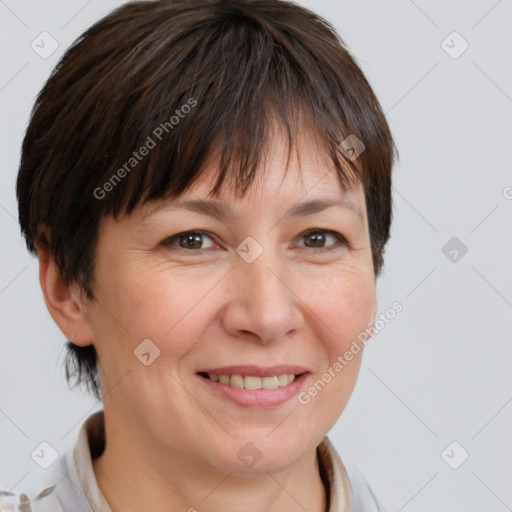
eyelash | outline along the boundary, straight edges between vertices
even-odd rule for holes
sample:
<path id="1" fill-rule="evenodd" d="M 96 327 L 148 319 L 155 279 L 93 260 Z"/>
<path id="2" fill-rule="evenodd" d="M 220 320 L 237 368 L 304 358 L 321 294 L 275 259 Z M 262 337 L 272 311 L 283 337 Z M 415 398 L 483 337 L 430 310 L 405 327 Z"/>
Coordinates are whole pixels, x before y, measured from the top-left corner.
<path id="1" fill-rule="evenodd" d="M 335 244 L 322 248 L 314 248 L 303 247 L 303 249 L 309 249 L 317 253 L 327 253 L 345 246 L 351 249 L 351 246 L 343 235 L 335 231 L 316 228 L 312 228 L 302 233 L 298 238 L 319 234 L 326 234 L 334 236 L 338 240 L 339 244 Z M 201 230 L 192 230 L 188 231 L 182 232 L 167 238 L 161 244 L 166 247 L 174 245 L 174 242 L 178 241 L 180 237 L 187 235 L 193 235 L 206 236 L 212 239 L 216 243 L 213 238 L 208 232 Z M 176 248 L 191 252 L 201 252 L 209 249 L 187 249 L 182 247 L 176 246 Z"/>

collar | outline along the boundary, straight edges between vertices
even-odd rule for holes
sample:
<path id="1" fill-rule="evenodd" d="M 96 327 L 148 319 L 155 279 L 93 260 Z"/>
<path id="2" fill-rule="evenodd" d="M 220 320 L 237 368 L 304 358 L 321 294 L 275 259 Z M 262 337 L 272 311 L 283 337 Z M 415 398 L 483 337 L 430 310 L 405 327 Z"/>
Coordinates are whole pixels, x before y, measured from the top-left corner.
<path id="1" fill-rule="evenodd" d="M 92 460 L 100 456 L 104 449 L 105 445 L 105 434 L 104 411 L 100 410 L 90 415 L 84 422 L 80 430 L 76 444 L 73 451 L 73 459 L 83 491 L 89 502 L 94 512 L 112 512 L 110 507 L 107 502 L 97 483 L 92 464 Z"/>

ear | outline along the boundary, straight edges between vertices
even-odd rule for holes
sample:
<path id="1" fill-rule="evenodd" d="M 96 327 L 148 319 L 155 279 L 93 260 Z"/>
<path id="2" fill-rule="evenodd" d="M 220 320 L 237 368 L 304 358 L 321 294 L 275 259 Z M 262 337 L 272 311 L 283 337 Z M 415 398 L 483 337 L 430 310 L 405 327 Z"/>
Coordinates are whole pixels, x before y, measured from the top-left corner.
<path id="1" fill-rule="evenodd" d="M 66 283 L 53 258 L 47 248 L 38 247 L 39 279 L 45 302 L 50 315 L 68 340 L 79 346 L 87 346 L 92 344 L 92 335 L 85 312 L 85 297 L 77 285 Z"/>

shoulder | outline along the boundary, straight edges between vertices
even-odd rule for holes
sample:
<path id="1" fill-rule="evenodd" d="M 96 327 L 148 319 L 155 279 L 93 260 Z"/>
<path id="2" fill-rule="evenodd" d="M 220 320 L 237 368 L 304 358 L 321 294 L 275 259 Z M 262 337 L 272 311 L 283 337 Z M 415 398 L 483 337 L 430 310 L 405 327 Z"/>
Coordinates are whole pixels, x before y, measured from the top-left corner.
<path id="1" fill-rule="evenodd" d="M 56 462 L 43 473 L 32 473 L 16 485 L 17 492 L 12 491 L 0 481 L 0 512 L 92 512 L 87 502 L 84 498 L 76 473 L 73 469 L 72 449 L 62 454 Z"/>
<path id="2" fill-rule="evenodd" d="M 346 469 L 352 491 L 353 501 L 353 512 L 388 512 L 388 509 L 383 505 L 382 501 L 378 499 L 370 483 L 360 470 L 356 466 L 348 465 Z"/>
<path id="3" fill-rule="evenodd" d="M 0 512 L 13 512 L 17 511 L 24 512 L 48 512 L 62 510 L 61 508 L 55 508 L 56 502 L 56 498 L 55 491 L 56 485 L 46 488 L 34 495 L 30 495 L 26 493 L 15 494 L 12 492 L 0 489 Z"/>

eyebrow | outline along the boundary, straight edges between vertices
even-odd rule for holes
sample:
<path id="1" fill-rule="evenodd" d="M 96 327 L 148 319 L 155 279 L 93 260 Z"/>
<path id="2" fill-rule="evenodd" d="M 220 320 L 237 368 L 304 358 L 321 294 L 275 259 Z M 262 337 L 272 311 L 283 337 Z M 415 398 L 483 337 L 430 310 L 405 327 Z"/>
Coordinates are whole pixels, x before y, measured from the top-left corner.
<path id="1" fill-rule="evenodd" d="M 175 208 L 181 208 L 209 216 L 223 221 L 236 217 L 230 205 L 223 202 L 209 200 L 195 199 L 190 199 L 165 204 L 155 208 L 143 217 L 146 218 L 160 210 L 168 207 Z M 331 207 L 340 206 L 345 208 L 355 213 L 361 223 L 365 220 L 359 207 L 347 198 L 337 199 L 338 200 L 326 199 L 315 199 L 296 204 L 285 213 L 284 218 L 304 217 L 324 210 Z"/>

